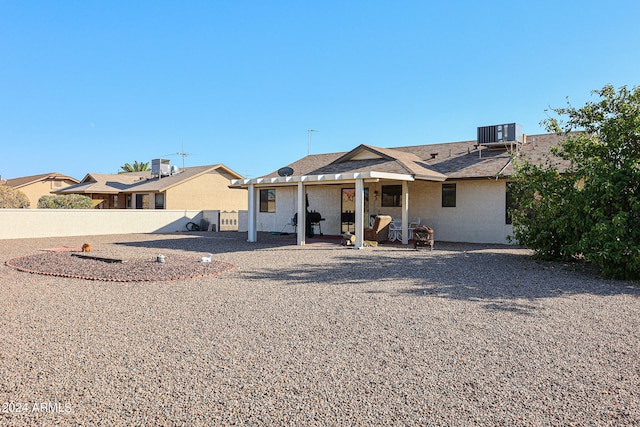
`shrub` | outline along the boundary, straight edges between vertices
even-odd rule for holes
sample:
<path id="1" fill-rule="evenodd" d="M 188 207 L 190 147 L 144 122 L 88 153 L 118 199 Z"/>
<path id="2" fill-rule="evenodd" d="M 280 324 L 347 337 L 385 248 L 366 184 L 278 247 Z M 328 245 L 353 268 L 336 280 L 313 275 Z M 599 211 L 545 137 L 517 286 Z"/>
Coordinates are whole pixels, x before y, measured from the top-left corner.
<path id="1" fill-rule="evenodd" d="M 570 164 L 569 169 L 560 173 L 551 162 L 541 166 L 525 162 L 516 167 L 514 191 L 518 210 L 513 212 L 514 235 L 518 242 L 533 249 L 537 257 L 545 259 L 563 259 L 582 258 L 598 266 L 607 277 L 619 279 L 640 279 L 640 88 L 628 89 L 622 86 L 617 92 L 611 85 L 594 92 L 602 99 L 578 109 L 571 106 L 552 110 L 559 115 L 567 117 L 566 123 L 557 118 L 549 118 L 544 122 L 548 129 L 564 137 L 553 153 Z"/>
<path id="2" fill-rule="evenodd" d="M 30 206 L 30 202 L 26 195 L 21 191 L 12 187 L 5 185 L 0 185 L 0 208 L 12 209 L 21 208 L 27 208 Z"/>
<path id="3" fill-rule="evenodd" d="M 38 208 L 47 209 L 88 209 L 92 207 L 92 200 L 88 196 L 73 194 L 68 195 L 46 195 L 41 197 L 38 202 Z"/>

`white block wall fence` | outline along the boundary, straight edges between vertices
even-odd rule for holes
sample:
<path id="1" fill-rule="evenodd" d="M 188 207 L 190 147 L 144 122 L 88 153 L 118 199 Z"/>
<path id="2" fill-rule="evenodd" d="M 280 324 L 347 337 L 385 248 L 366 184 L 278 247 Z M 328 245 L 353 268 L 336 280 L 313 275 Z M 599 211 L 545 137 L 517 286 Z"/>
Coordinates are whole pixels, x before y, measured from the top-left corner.
<path id="1" fill-rule="evenodd" d="M 155 210 L 119 209 L 0 209 L 0 239 L 8 239 L 115 234 L 144 233 L 169 233 L 179 231 L 186 231 L 186 223 L 193 222 L 198 225 L 207 224 L 216 224 L 215 230 L 219 230 L 219 221 L 220 211 L 214 210 L 201 211 L 197 210 Z"/>

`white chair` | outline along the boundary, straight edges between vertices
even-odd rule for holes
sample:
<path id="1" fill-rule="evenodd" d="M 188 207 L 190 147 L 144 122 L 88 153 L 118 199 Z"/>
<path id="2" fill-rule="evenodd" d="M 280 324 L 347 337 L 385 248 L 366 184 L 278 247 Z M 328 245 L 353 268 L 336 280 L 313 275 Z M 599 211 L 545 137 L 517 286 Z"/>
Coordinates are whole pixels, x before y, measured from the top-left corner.
<path id="1" fill-rule="evenodd" d="M 401 240 L 402 236 L 402 221 L 399 219 L 393 219 L 391 223 L 389 225 L 389 241 Z"/>
<path id="2" fill-rule="evenodd" d="M 409 240 L 412 240 L 413 238 L 413 231 L 420 226 L 421 220 L 420 216 L 419 218 L 418 216 L 415 221 L 409 222 L 408 229 L 408 236 Z"/>

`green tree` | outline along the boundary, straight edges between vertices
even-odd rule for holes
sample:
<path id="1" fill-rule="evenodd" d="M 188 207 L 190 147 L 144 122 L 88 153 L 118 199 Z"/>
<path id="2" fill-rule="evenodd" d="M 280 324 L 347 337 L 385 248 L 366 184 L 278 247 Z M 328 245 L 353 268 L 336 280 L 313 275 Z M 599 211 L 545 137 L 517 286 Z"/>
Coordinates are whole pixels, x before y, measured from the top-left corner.
<path id="1" fill-rule="evenodd" d="M 27 208 L 30 206 L 30 202 L 27 196 L 21 191 L 12 187 L 5 185 L 0 185 L 0 208 L 12 209 L 21 208 Z"/>
<path id="2" fill-rule="evenodd" d="M 600 90 L 592 91 L 601 98 L 596 102 L 590 102 L 580 108 L 574 108 L 569 102 L 565 108 L 552 109 L 558 117 L 551 117 L 543 122 L 547 129 L 563 136 L 559 145 L 552 150 L 552 155 L 570 164 L 566 170 L 560 170 L 551 157 L 542 166 L 526 161 L 518 163 L 514 195 L 518 209 L 513 212 L 514 236 L 518 242 L 533 249 L 537 257 L 543 259 L 584 259 L 598 266 L 607 277 L 622 279 L 640 279 L 640 87 L 628 89 L 625 85 L 617 90 L 608 85 Z"/>
<path id="3" fill-rule="evenodd" d="M 119 168 L 121 169 L 118 173 L 138 172 L 143 171 L 150 171 L 149 162 L 140 162 L 134 161 L 133 165 L 126 163 L 122 166 Z"/>
<path id="4" fill-rule="evenodd" d="M 92 208 L 92 201 L 90 197 L 82 195 L 72 194 L 67 195 L 43 195 L 38 201 L 38 208 L 45 209 L 87 209 Z"/>

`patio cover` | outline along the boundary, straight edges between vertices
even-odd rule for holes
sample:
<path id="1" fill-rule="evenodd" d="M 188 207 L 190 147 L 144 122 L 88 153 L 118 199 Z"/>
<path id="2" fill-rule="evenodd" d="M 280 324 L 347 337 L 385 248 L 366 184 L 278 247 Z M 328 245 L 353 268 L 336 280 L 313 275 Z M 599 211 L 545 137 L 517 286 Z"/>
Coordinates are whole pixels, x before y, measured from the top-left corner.
<path id="1" fill-rule="evenodd" d="M 301 230 L 306 229 L 305 200 L 305 187 L 309 185 L 317 185 L 343 183 L 355 183 L 356 202 L 355 207 L 355 230 L 364 230 L 364 182 L 376 182 L 382 179 L 387 180 L 398 181 L 402 182 L 402 222 L 403 226 L 402 239 L 403 244 L 408 244 L 408 187 L 407 183 L 416 179 L 434 181 L 444 181 L 447 176 L 432 171 L 417 178 L 412 174 L 407 174 L 372 171 L 337 173 L 289 176 L 272 176 L 249 179 L 239 179 L 230 181 L 232 187 L 248 188 L 248 242 L 257 242 L 257 232 L 258 188 L 263 187 L 286 186 L 297 186 L 298 194 L 297 212 L 298 224 Z M 356 233 L 356 241 L 354 247 L 358 249 L 364 247 L 364 239 L 362 233 Z M 305 245 L 305 233 L 297 233 L 297 245 Z"/>

